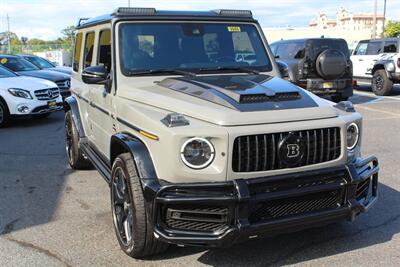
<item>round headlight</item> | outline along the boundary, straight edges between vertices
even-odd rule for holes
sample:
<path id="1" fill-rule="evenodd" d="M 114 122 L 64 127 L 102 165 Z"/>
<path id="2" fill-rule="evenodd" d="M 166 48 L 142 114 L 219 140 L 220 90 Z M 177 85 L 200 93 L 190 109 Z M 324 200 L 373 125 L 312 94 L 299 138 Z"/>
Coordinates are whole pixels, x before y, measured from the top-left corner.
<path id="1" fill-rule="evenodd" d="M 348 150 L 352 150 L 357 146 L 359 138 L 359 128 L 357 124 L 355 123 L 351 123 L 347 128 L 347 148 Z"/>
<path id="2" fill-rule="evenodd" d="M 181 157 L 183 162 L 189 167 L 195 169 L 201 169 L 207 167 L 213 160 L 215 156 L 215 151 L 213 146 L 209 140 L 202 138 L 191 138 L 184 143 L 181 149 Z"/>

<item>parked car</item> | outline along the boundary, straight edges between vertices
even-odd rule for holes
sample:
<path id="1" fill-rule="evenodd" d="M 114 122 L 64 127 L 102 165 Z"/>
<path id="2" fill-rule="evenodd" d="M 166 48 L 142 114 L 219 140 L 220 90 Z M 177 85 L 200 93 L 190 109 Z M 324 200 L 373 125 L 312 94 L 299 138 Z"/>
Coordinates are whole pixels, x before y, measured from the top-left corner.
<path id="1" fill-rule="evenodd" d="M 88 168 L 93 164 L 110 186 L 111 204 L 114 226 L 121 249 L 130 256 L 140 258 L 164 251 L 168 244 L 188 245 L 209 247 L 228 246 L 238 242 L 279 232 L 292 231 L 345 219 L 352 220 L 370 208 L 377 198 L 379 164 L 374 156 L 360 158 L 362 118 L 349 101 L 334 104 L 280 78 L 280 73 L 258 23 L 249 11 L 234 10 L 198 11 L 162 11 L 150 8 L 119 8 L 112 14 L 90 19 L 78 25 L 73 59 L 72 96 L 65 100 L 65 126 L 67 154 L 70 166 L 74 169 Z M 237 61 L 235 56 L 244 51 L 254 51 L 256 61 L 251 64 Z M 324 71 L 333 72 L 328 65 Z"/>
<path id="2" fill-rule="evenodd" d="M 277 60 L 282 61 L 288 65 L 288 79 L 292 82 L 310 91 L 315 94 L 322 96 L 331 96 L 333 101 L 338 102 L 346 100 L 353 95 L 353 82 L 352 78 L 353 74 L 349 51 L 346 41 L 342 39 L 322 38 L 308 38 L 302 39 L 282 40 L 271 44 L 271 48 Z"/>
<path id="3" fill-rule="evenodd" d="M 33 77 L 45 79 L 56 83 L 60 90 L 61 96 L 65 97 L 70 95 L 70 75 L 65 74 L 53 71 L 43 70 L 39 68 L 33 64 L 19 56 L 9 55 L 0 55 L 0 65 L 10 70 L 15 72 L 20 75 Z"/>
<path id="4" fill-rule="evenodd" d="M 0 66 L 0 128 L 7 126 L 13 119 L 20 117 L 46 117 L 52 112 L 63 109 L 63 102 L 58 88 L 56 84 L 50 81 L 32 77 L 21 76 Z"/>
<path id="5" fill-rule="evenodd" d="M 399 51 L 400 43 L 400 38 L 383 38 L 381 39 L 372 39 L 360 41 L 353 52 L 351 58 L 354 68 L 354 77 L 357 81 L 371 84 L 373 92 L 377 95 L 389 95 L 392 89 L 394 83 L 400 83 L 400 55 Z"/>
<path id="6" fill-rule="evenodd" d="M 63 66 L 59 66 L 51 62 L 44 58 L 38 56 L 32 55 L 28 55 L 24 54 L 22 55 L 18 55 L 21 56 L 23 58 L 27 60 L 39 68 L 42 69 L 60 72 L 66 74 L 71 75 L 72 68 Z"/>

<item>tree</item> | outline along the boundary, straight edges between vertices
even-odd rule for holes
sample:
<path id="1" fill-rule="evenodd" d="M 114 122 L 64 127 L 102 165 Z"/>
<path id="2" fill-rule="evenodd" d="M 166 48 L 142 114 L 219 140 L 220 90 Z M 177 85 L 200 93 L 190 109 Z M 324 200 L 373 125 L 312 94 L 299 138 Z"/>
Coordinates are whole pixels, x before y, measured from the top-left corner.
<path id="1" fill-rule="evenodd" d="M 76 30 L 75 26 L 69 26 L 65 28 L 60 32 L 64 35 L 64 38 L 63 38 L 66 42 L 71 43 L 74 38 Z"/>
<path id="2" fill-rule="evenodd" d="M 388 21 L 388 22 L 385 28 L 385 32 L 384 33 L 385 37 L 396 37 L 400 36 L 400 21 Z"/>

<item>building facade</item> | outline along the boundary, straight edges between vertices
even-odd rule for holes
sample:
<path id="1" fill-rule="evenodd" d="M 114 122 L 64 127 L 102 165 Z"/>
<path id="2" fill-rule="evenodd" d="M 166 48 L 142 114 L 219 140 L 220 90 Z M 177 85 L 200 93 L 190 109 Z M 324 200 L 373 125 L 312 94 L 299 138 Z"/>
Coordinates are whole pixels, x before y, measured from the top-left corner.
<path id="1" fill-rule="evenodd" d="M 336 18 L 332 19 L 328 17 L 325 13 L 319 13 L 319 15 L 309 23 L 309 27 L 313 28 L 322 29 L 336 29 L 348 31 L 370 31 L 370 36 L 368 37 L 373 37 L 373 22 L 374 18 L 372 13 L 361 13 L 355 14 L 348 12 L 346 9 L 342 8 L 336 13 Z M 382 15 L 376 15 L 376 31 L 377 37 L 382 36 L 383 32 L 384 16 Z"/>

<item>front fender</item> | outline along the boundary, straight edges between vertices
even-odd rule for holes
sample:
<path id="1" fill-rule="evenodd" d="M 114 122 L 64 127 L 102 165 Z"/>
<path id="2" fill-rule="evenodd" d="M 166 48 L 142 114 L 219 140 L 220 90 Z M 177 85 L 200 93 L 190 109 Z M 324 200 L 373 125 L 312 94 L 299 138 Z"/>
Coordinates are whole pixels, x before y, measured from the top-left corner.
<path id="1" fill-rule="evenodd" d="M 82 122 L 80 115 L 78 103 L 75 97 L 74 96 L 70 96 L 64 99 L 64 109 L 66 112 L 70 110 L 72 114 L 72 118 L 75 126 L 78 132 L 78 134 L 80 138 L 84 138 L 86 136 Z"/>
<path id="2" fill-rule="evenodd" d="M 142 142 L 136 137 L 126 133 L 119 133 L 112 136 L 111 141 L 111 163 L 121 152 L 120 148 L 123 147 L 125 151 L 129 151 L 131 154 L 135 162 L 139 177 L 143 180 L 157 180 L 158 178 L 154 166 L 152 159 L 148 150 L 144 143 Z"/>

